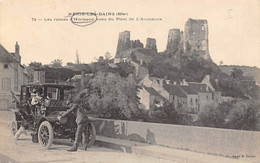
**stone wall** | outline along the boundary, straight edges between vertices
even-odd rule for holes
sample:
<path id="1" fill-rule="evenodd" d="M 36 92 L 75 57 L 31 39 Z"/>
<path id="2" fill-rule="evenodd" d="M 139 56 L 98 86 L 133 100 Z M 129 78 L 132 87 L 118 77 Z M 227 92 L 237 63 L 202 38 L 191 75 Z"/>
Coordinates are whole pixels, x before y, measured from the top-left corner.
<path id="1" fill-rule="evenodd" d="M 146 44 L 145 48 L 148 49 L 149 49 L 153 50 L 157 52 L 157 50 L 156 39 L 154 38 L 147 38 L 146 40 Z"/>
<path id="2" fill-rule="evenodd" d="M 131 47 L 130 36 L 130 31 L 124 31 L 120 33 L 119 32 L 119 36 L 117 48 L 117 54 L 130 48 Z"/>
<path id="3" fill-rule="evenodd" d="M 181 33 L 180 29 L 170 29 L 168 35 L 168 39 L 167 44 L 166 51 L 176 51 L 181 48 L 182 48 L 182 37 L 181 39 L 182 35 L 182 31 Z"/>
<path id="4" fill-rule="evenodd" d="M 207 20 L 193 19 L 190 18 L 185 24 L 184 37 L 184 51 L 186 52 L 190 52 L 190 54 L 194 54 L 207 60 L 210 60 L 208 42 L 208 25 Z"/>
<path id="5" fill-rule="evenodd" d="M 188 126 L 176 125 L 153 123 L 126 121 L 119 120 L 97 119 L 94 123 L 97 133 L 97 135 L 100 135 L 108 137 L 125 139 L 135 141 L 142 142 L 164 146 L 169 147 L 194 151 L 211 154 L 214 154 L 232 157 L 233 156 L 243 155 L 256 156 L 259 151 L 259 144 L 260 132 L 248 131 L 235 130 L 200 127 Z"/>

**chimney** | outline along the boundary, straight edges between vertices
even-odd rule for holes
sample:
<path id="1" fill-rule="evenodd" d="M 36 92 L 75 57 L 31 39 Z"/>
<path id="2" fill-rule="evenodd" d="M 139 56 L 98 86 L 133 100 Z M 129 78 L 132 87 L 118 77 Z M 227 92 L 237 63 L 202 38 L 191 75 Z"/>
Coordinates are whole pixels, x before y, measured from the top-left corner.
<path id="1" fill-rule="evenodd" d="M 81 87 L 84 88 L 85 75 L 85 71 L 83 70 L 81 70 Z"/>
<path id="2" fill-rule="evenodd" d="M 16 40 L 15 49 L 15 58 L 17 59 L 19 63 L 21 63 L 21 59 L 20 52 L 19 53 L 20 49 L 19 46 L 17 41 Z"/>
<path id="3" fill-rule="evenodd" d="M 181 85 L 188 85 L 188 84 L 184 78 L 181 83 Z"/>
<path id="4" fill-rule="evenodd" d="M 159 82 L 160 86 L 163 87 L 163 79 L 160 79 Z"/>
<path id="5" fill-rule="evenodd" d="M 143 61 L 144 60 L 140 59 L 140 65 L 143 65 Z"/>
<path id="6" fill-rule="evenodd" d="M 176 85 L 177 85 L 177 82 L 175 80 L 173 84 Z"/>
<path id="7" fill-rule="evenodd" d="M 15 50 L 15 54 L 18 54 L 19 56 L 19 46 L 17 41 L 16 40 Z"/>

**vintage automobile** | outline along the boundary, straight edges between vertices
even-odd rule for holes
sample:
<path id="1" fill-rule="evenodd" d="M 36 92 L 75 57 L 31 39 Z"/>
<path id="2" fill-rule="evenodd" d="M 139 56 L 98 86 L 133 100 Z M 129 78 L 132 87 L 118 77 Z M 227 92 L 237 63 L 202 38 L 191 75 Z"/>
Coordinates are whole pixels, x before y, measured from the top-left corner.
<path id="1" fill-rule="evenodd" d="M 16 107 L 13 111 L 15 115 L 15 119 L 11 122 L 11 128 L 12 132 L 14 135 L 22 124 L 27 130 L 32 131 L 32 141 L 35 143 L 39 143 L 43 148 L 50 149 L 54 139 L 70 139 L 72 142 L 75 138 L 75 134 L 77 126 L 75 120 L 76 116 L 72 113 L 65 117 L 63 117 L 58 121 L 57 116 L 69 109 L 65 101 L 66 93 L 75 88 L 69 85 L 63 84 L 53 84 L 45 83 L 43 84 L 30 84 L 22 85 L 21 89 L 20 98 L 13 94 L 13 97 L 16 103 Z M 95 128 L 91 120 L 90 120 L 85 130 L 88 134 L 88 148 L 94 143 L 96 134 Z M 31 105 L 33 95 L 37 89 L 42 89 L 42 99 L 38 105 Z"/>

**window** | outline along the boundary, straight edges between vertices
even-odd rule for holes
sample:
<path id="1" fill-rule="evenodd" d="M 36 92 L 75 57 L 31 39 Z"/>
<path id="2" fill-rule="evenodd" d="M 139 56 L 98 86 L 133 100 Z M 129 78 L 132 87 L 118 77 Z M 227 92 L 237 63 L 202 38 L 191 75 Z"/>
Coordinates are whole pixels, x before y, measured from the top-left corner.
<path id="1" fill-rule="evenodd" d="M 8 68 L 8 64 L 4 64 L 4 68 L 7 69 Z"/>
<path id="2" fill-rule="evenodd" d="M 7 78 L 3 78 L 2 81 L 2 90 L 11 90 L 11 79 Z"/>
<path id="3" fill-rule="evenodd" d="M 202 31 L 206 30 L 205 29 L 204 25 L 202 25 L 201 28 Z"/>

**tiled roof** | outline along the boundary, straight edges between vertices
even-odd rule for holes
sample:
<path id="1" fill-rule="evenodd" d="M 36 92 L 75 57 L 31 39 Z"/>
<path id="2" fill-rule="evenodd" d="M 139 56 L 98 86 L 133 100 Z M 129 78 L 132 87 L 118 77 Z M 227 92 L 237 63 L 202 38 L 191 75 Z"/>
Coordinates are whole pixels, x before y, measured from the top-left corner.
<path id="1" fill-rule="evenodd" d="M 3 62 L 16 62 L 14 61 L 18 62 L 17 61 L 13 55 L 12 57 L 12 53 L 11 55 L 0 43 L 0 61 Z"/>
<path id="2" fill-rule="evenodd" d="M 150 87 L 143 86 L 144 89 L 151 95 L 157 96 L 163 99 L 164 101 L 165 99 L 165 98 L 157 92 L 154 88 Z"/>
<path id="3" fill-rule="evenodd" d="M 216 91 L 221 91 L 221 89 L 218 83 L 218 80 L 217 82 L 214 80 L 210 80 L 210 83 Z"/>
<path id="4" fill-rule="evenodd" d="M 198 93 L 189 86 L 185 85 L 182 85 L 180 86 L 182 90 L 188 94 L 196 94 Z"/>
<path id="5" fill-rule="evenodd" d="M 187 97 L 183 91 L 182 91 L 180 86 L 176 85 L 168 84 L 165 82 L 163 84 L 164 89 L 168 92 L 170 93 L 168 94 L 175 95 L 181 97 Z"/>
<path id="6" fill-rule="evenodd" d="M 198 83 L 194 82 L 190 82 L 188 83 L 191 88 L 195 91 L 199 93 L 212 93 L 212 90 L 205 84 Z"/>

